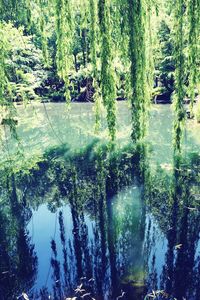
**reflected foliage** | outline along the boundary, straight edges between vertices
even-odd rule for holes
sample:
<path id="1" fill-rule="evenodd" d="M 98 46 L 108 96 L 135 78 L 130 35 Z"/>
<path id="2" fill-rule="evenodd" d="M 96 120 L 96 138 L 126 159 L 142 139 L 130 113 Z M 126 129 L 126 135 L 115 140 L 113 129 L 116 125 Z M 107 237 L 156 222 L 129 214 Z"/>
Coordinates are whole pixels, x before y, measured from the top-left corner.
<path id="1" fill-rule="evenodd" d="M 26 206 L 22 194 L 21 200 L 21 204 L 17 194 L 14 176 L 12 175 L 9 181 L 7 179 L 7 191 L 1 195 L 0 222 L 0 234 L 1 238 L 0 251 L 0 291 L 1 299 L 12 299 L 14 295 L 19 296 L 21 291 L 30 290 L 36 280 L 37 270 L 37 256 L 35 252 L 33 244 L 26 227 L 31 218 L 31 210 Z"/>
<path id="2" fill-rule="evenodd" d="M 46 153 L 43 161 L 38 164 L 38 168 L 25 175 L 20 173 L 8 177 L 2 182 L 1 203 L 2 201 L 1 216 L 1 268 L 6 272 L 10 268 L 16 279 L 5 285 L 5 280 L 9 282 L 7 273 L 1 273 L 1 293 L 6 296 L 10 294 L 18 296 L 25 290 L 30 299 L 61 299 L 68 297 L 86 297 L 98 299 L 115 299 L 119 297 L 126 299 L 151 299 L 152 290 L 156 291 L 157 299 L 198 299 L 200 284 L 198 276 L 199 266 L 199 231 L 200 227 L 199 208 L 199 186 L 200 182 L 199 171 L 200 161 L 199 156 L 194 154 L 187 158 L 175 161 L 172 169 L 151 169 L 148 160 L 147 150 L 141 145 L 134 149 L 132 145 L 122 149 L 113 148 L 109 145 L 100 145 L 97 141 L 78 153 L 72 153 L 66 148 L 55 148 Z M 44 206 L 46 211 L 44 216 L 48 219 L 48 212 L 55 217 L 55 225 L 54 234 L 42 222 L 45 235 L 49 235 L 49 241 L 45 244 L 47 257 L 38 258 L 45 260 L 47 278 L 40 282 L 38 277 L 41 271 L 34 248 L 34 242 L 39 247 L 36 237 L 31 240 L 29 230 L 31 217 L 34 219 Z M 8 224 L 7 217 L 14 221 Z M 38 225 L 35 222 L 36 236 Z"/>

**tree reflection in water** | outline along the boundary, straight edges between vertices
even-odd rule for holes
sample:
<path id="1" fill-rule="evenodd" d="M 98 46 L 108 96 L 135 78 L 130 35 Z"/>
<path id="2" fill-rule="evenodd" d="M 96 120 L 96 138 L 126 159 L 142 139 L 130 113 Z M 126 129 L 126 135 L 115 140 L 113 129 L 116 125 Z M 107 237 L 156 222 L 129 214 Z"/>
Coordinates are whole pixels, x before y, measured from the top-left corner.
<path id="1" fill-rule="evenodd" d="M 37 273 L 37 257 L 28 231 L 26 227 L 31 218 L 31 210 L 22 203 L 18 198 L 16 189 L 15 178 L 12 173 L 10 180 L 7 180 L 7 190 L 2 196 L 1 200 L 0 219 L 0 235 L 1 239 L 0 246 L 0 291 L 1 299 L 14 299 L 13 296 L 19 296 L 22 291 L 31 290 L 31 289 L 35 282 Z"/>
<path id="2" fill-rule="evenodd" d="M 8 177 L 1 195 L 3 205 L 0 211 L 1 224 L 0 233 L 2 241 L 0 250 L 2 271 L 0 276 L 1 292 L 5 300 L 12 296 L 18 296 L 25 290 L 30 299 L 48 299 L 50 294 L 55 299 L 62 299 L 66 296 L 83 295 L 88 292 L 97 299 L 115 299 L 125 290 L 125 299 L 144 299 L 145 295 L 151 294 L 152 290 L 159 291 L 157 299 L 199 299 L 200 281 L 199 277 L 200 257 L 199 229 L 200 224 L 198 200 L 200 178 L 198 169 L 200 162 L 198 155 L 181 161 L 175 161 L 173 170 L 151 169 L 148 160 L 147 150 L 141 146 L 137 148 L 127 147 L 121 150 L 99 145 L 95 143 L 83 151 L 74 155 L 61 149 L 55 149 L 45 155 L 49 159 L 39 163 L 39 169 L 31 171 L 29 175 L 16 174 Z M 27 227 L 32 215 L 36 215 L 40 211 L 42 203 L 47 203 L 46 207 L 57 219 L 57 232 L 54 236 L 46 227 L 45 235 L 49 236 L 49 244 L 45 245 L 48 257 L 38 257 L 39 263 L 34 249 L 33 242 L 40 249 L 37 239 L 30 239 Z M 50 263 L 50 277 L 45 287 L 45 278 L 42 286 L 38 279 L 41 259 L 45 261 L 47 275 Z M 47 212 L 43 218 L 49 218 Z M 13 221 L 8 223 L 8 218 Z"/>

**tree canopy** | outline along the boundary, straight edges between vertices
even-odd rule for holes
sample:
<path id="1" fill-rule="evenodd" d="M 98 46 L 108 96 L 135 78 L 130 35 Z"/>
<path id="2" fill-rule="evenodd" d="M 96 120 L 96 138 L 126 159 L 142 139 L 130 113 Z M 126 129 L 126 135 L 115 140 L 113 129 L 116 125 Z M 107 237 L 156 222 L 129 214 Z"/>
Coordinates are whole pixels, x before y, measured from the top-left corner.
<path id="1" fill-rule="evenodd" d="M 177 0 L 164 2 L 160 0 L 153 1 L 139 0 L 135 1 L 131 0 L 81 0 L 53 0 L 5 1 L 1 0 L 0 5 L 0 45 L 1 49 L 0 60 L 0 99 L 1 109 L 9 115 L 8 119 L 13 119 L 14 101 L 29 101 L 39 98 L 49 99 L 53 101 L 65 101 L 69 104 L 73 100 L 95 101 L 96 131 L 100 129 L 100 113 L 102 103 L 107 111 L 107 125 L 111 140 L 115 140 L 116 126 L 116 100 L 128 100 L 130 104 L 132 117 L 132 139 L 135 143 L 144 137 L 148 122 L 148 112 L 150 103 L 160 95 L 165 98 L 173 99 L 175 112 L 174 133 L 175 148 L 180 152 L 185 113 L 183 105 L 185 96 L 190 99 L 190 109 L 193 116 L 193 105 L 199 90 L 200 48 L 200 4 L 199 0 Z M 197 119 L 199 119 L 199 109 L 197 109 Z"/>

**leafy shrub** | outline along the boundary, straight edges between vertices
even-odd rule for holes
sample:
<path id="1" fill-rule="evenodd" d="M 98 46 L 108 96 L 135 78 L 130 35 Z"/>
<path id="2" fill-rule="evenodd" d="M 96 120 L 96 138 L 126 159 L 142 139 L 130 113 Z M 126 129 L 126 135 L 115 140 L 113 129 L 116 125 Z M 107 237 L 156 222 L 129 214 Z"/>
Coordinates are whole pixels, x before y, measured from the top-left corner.
<path id="1" fill-rule="evenodd" d="M 34 99 L 38 99 L 37 90 L 40 87 L 44 77 L 46 76 L 46 70 L 43 69 L 44 67 L 42 51 L 35 46 L 33 42 L 33 37 L 29 35 L 24 35 L 23 29 L 22 27 L 16 28 L 10 23 L 4 23 L 3 29 L 5 37 L 7 41 L 8 47 L 8 53 L 6 63 L 6 67 L 9 81 L 11 86 L 12 96 L 13 101 L 17 102 L 22 101 L 27 102 Z"/>

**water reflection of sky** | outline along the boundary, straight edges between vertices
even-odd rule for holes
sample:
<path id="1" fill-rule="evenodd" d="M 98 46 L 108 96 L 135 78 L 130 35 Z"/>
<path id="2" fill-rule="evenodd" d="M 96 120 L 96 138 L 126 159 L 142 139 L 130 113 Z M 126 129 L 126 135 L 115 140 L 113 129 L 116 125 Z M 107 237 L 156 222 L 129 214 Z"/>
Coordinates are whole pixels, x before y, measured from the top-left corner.
<path id="1" fill-rule="evenodd" d="M 48 287 L 49 290 L 52 290 L 53 283 L 52 276 L 52 270 L 50 264 L 52 256 L 51 241 L 53 238 L 56 242 L 57 250 L 58 254 L 57 259 L 60 261 L 62 269 L 63 259 L 63 250 L 61 241 L 60 237 L 59 218 L 59 212 L 62 211 L 63 215 L 63 219 L 68 247 L 68 253 L 70 261 L 69 263 L 72 280 L 74 283 L 76 278 L 75 274 L 76 266 L 74 255 L 70 255 L 70 249 L 69 245 L 73 246 L 73 225 L 70 206 L 65 204 L 60 211 L 59 209 L 55 212 L 51 212 L 48 208 L 46 204 L 41 204 L 37 210 L 33 210 L 32 218 L 27 228 L 31 236 L 38 258 L 38 273 L 37 278 L 36 289 L 39 290 L 43 287 Z M 85 217 L 85 223 L 87 227 L 89 239 L 89 244 L 91 248 L 91 243 L 94 239 L 93 230 L 94 221 L 90 219 L 86 212 Z"/>
<path id="2" fill-rule="evenodd" d="M 98 206 L 96 214 L 90 205 L 84 205 L 80 211 L 68 203 L 68 199 L 58 195 L 63 204 L 56 207 L 55 203 L 51 204 L 51 192 L 44 190 L 46 194 L 37 198 L 37 188 L 30 191 L 29 197 L 33 196 L 37 204 L 32 203 L 32 217 L 27 227 L 38 258 L 38 268 L 35 282 L 34 291 L 47 287 L 51 292 L 58 282 L 66 295 L 70 294 L 80 281 L 81 276 L 94 277 L 98 299 L 112 299 L 119 295 L 121 288 L 126 289 L 138 300 L 143 299 L 145 295 L 153 289 L 167 289 L 172 293 L 183 290 L 183 296 L 187 295 L 187 300 L 199 300 L 197 291 L 200 286 L 197 274 L 200 264 L 200 243 L 199 239 L 200 219 L 198 206 L 188 210 L 187 196 L 192 192 L 187 188 L 191 182 L 191 178 L 182 178 L 180 174 L 176 179 L 173 186 L 167 186 L 165 172 L 172 176 L 173 170 L 171 165 L 172 159 L 172 149 L 171 145 L 172 137 L 172 114 L 170 106 L 153 106 L 150 119 L 150 131 L 148 137 L 152 150 L 148 167 L 151 171 L 155 169 L 151 167 L 157 163 L 163 168 L 163 173 L 156 169 L 153 186 L 164 187 L 164 191 L 157 189 L 154 198 L 161 195 L 157 202 L 153 200 L 152 206 L 145 203 L 144 194 L 145 185 L 140 185 L 138 181 L 121 189 L 110 198 L 105 199 L 102 207 Z M 23 112 L 21 107 L 19 131 L 26 147 L 31 151 L 27 154 L 47 149 L 51 145 L 58 145 L 61 139 L 69 142 L 71 147 L 76 149 L 89 143 L 95 136 L 90 132 L 94 121 L 90 105 L 80 104 L 78 111 L 77 104 L 73 105 L 70 117 L 64 109 L 60 115 L 60 107 L 65 104 L 48 104 L 46 108 L 50 118 L 50 124 L 44 115 L 44 107 L 38 106 L 36 116 L 29 110 L 25 111 L 27 118 L 23 118 Z M 118 112 L 122 124 L 118 131 L 118 141 L 127 143 L 130 132 L 130 125 L 126 103 L 120 103 Z M 188 152 L 199 151 L 198 146 L 200 142 L 198 132 L 199 127 L 190 121 L 184 143 L 184 147 Z M 169 197 L 176 193 L 180 193 L 178 200 L 178 214 Z M 191 170 L 197 173 L 192 193 L 199 193 L 199 187 L 198 170 Z M 181 276 L 184 269 L 184 264 L 189 275 L 183 283 L 179 282 Z M 176 218 L 176 226 L 170 229 L 174 214 Z M 50 177 L 54 177 L 56 173 L 50 167 Z M 100 136 L 105 137 L 105 125 Z M 180 249 L 176 248 L 176 244 L 180 244 Z M 55 180 L 54 185 L 61 184 Z M 161 185 L 163 180 L 166 186 Z M 57 185 L 54 190 L 59 190 Z M 91 164 L 90 169 L 95 168 Z M 128 295 L 126 299 L 132 299 Z M 55 135 L 59 135 L 58 140 Z M 97 181 L 101 188 L 101 183 Z M 166 197 L 162 198 L 166 193 Z"/>
<path id="3" fill-rule="evenodd" d="M 142 213 L 141 190 L 136 184 L 119 192 L 112 200 L 112 207 L 113 217 L 111 221 L 114 224 L 117 235 L 114 247 L 116 252 L 116 260 L 118 271 L 121 277 L 121 281 L 128 283 L 132 280 L 144 281 L 148 283 L 148 280 L 156 270 L 157 277 L 157 285 L 160 286 L 160 278 L 165 261 L 165 257 L 167 249 L 167 241 L 165 235 L 161 230 L 153 215 L 150 212 Z M 32 237 L 32 241 L 35 245 L 35 249 L 38 257 L 38 273 L 35 288 L 38 290 L 46 285 L 51 290 L 53 285 L 52 274 L 52 270 L 50 263 L 52 255 L 51 242 L 52 237 L 56 241 L 57 251 L 57 258 L 60 263 L 61 270 L 63 263 L 63 250 L 60 237 L 59 222 L 58 218 L 60 209 L 53 213 L 49 211 L 46 204 L 42 204 L 36 211 L 33 211 L 32 219 L 27 227 Z M 73 250 L 74 237 L 74 231 L 71 210 L 69 205 L 64 205 L 61 210 L 63 214 L 63 218 L 67 243 L 68 261 L 70 269 L 70 276 L 74 287 L 77 283 L 76 270 L 76 257 L 75 253 L 70 253 L 70 244 Z M 84 216 L 85 225 L 87 226 L 88 242 L 87 246 L 89 250 L 91 262 L 94 263 L 95 260 L 93 247 L 97 246 L 94 234 L 95 223 L 94 218 L 85 211 Z M 110 253 L 107 248 L 106 257 Z M 108 263 L 106 268 L 110 269 L 109 263 Z M 107 289 L 111 288 L 108 284 Z M 105 286 L 105 292 L 108 293 Z M 93 272 L 96 271 L 94 266 Z M 141 230 L 145 231 L 141 234 Z M 110 271 L 107 276 L 109 277 Z"/>

